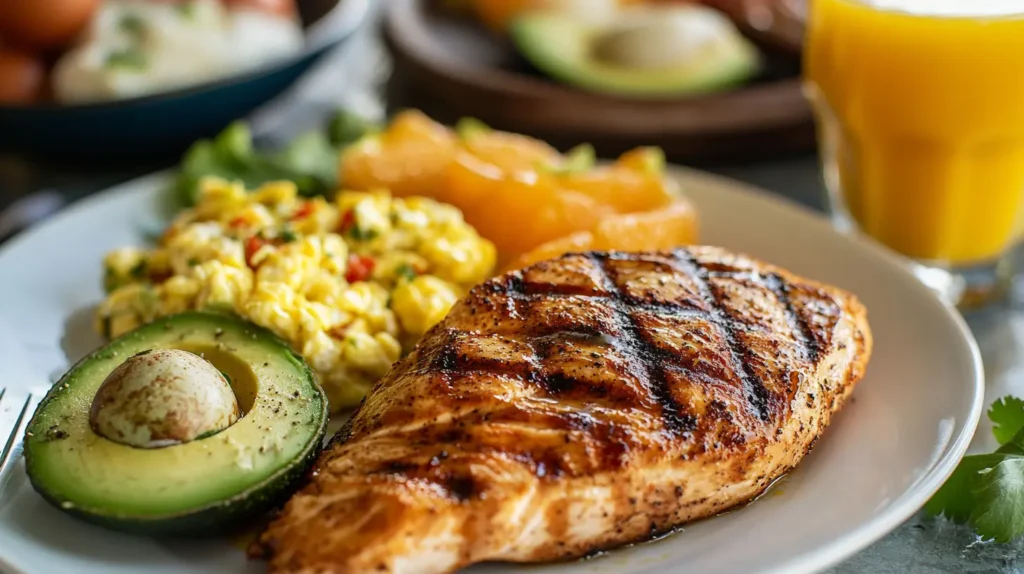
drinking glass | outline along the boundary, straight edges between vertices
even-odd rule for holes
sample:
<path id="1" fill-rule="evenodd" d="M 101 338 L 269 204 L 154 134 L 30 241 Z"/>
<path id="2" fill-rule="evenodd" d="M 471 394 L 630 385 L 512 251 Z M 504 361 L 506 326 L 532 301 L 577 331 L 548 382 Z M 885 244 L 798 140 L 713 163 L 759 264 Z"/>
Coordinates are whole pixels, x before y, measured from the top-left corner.
<path id="1" fill-rule="evenodd" d="M 1024 74 L 1018 72 L 1024 61 L 1024 3 L 1018 0 L 811 0 L 805 41 L 804 88 L 816 115 L 823 169 L 832 218 L 841 229 L 857 229 L 908 258 L 918 276 L 952 302 L 968 308 L 984 304 L 1004 293 L 1009 278 L 1008 255 L 1020 234 L 1024 212 Z"/>

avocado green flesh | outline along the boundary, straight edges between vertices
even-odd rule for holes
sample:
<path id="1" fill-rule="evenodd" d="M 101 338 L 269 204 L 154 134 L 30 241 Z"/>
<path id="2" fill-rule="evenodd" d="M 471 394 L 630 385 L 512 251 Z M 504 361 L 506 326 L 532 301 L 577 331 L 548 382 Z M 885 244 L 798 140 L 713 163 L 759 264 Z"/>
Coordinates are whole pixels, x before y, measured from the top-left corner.
<path id="1" fill-rule="evenodd" d="M 542 72 L 565 83 L 589 90 L 613 94 L 640 96 L 668 96 L 705 93 L 722 89 L 743 82 L 757 73 L 760 65 L 760 57 L 755 47 L 739 34 L 718 42 L 707 52 L 698 57 L 667 67 L 643 69 L 626 68 L 601 61 L 592 57 L 592 47 L 602 30 L 562 15 L 552 14 L 535 14 L 523 17 L 513 23 L 511 31 L 512 38 L 522 55 Z"/>
<path id="2" fill-rule="evenodd" d="M 167 531 L 171 520 L 183 526 L 189 522 L 174 519 L 202 514 L 204 524 L 217 524 L 224 518 L 263 511 L 295 477 L 303 473 L 320 447 L 327 423 L 327 401 L 308 366 L 274 334 L 231 316 L 208 313 L 187 313 L 159 320 L 119 338 L 79 362 L 52 388 L 30 421 L 25 446 L 27 469 L 34 488 L 61 509 L 109 525 L 151 523 L 154 530 Z M 89 425 L 89 412 L 94 395 L 109 373 L 128 357 L 147 349 L 175 348 L 200 353 L 228 376 L 245 415 L 230 427 L 205 438 L 163 448 L 138 448 L 116 443 L 96 434 Z"/>

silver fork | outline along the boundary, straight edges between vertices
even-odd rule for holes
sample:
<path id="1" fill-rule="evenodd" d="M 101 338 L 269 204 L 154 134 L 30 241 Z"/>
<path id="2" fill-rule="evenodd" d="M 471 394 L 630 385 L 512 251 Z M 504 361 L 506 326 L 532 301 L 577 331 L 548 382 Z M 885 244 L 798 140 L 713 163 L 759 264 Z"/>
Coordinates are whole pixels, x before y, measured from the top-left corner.
<path id="1" fill-rule="evenodd" d="M 0 493 L 2 493 L 23 450 L 23 439 L 29 421 L 42 397 L 37 393 L 20 393 L 4 388 L 0 392 L 0 441 L 3 441 L 3 448 L 0 452 Z"/>

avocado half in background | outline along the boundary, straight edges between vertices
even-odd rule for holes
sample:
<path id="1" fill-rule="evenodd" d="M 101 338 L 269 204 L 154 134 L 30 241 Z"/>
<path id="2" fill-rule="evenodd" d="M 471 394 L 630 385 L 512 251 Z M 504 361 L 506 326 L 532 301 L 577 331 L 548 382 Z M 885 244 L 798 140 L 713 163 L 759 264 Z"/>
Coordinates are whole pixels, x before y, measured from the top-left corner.
<path id="1" fill-rule="evenodd" d="M 757 48 L 743 36 L 727 16 L 713 9 L 698 5 L 633 6 L 622 9 L 612 18 L 587 18 L 573 12 L 553 10 L 528 13 L 512 23 L 510 34 L 519 52 L 539 70 L 557 80 L 585 90 L 603 93 L 643 97 L 668 97 L 714 92 L 745 82 L 758 73 L 761 61 Z"/>
<path id="2" fill-rule="evenodd" d="M 34 488 L 55 507 L 92 523 L 132 533 L 190 535 L 218 532 L 266 512 L 287 497 L 315 459 L 327 428 L 327 399 L 310 368 L 277 335 L 233 316 L 197 311 L 163 318 L 120 337 L 77 363 L 46 395 L 29 424 L 24 451 L 28 474 Z"/>

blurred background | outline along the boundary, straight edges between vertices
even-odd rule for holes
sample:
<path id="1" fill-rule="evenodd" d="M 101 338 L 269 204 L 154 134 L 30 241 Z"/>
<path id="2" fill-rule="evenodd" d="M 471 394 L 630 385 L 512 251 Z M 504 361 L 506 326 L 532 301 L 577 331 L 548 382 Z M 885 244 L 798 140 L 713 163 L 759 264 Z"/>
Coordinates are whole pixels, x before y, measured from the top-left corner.
<path id="1" fill-rule="evenodd" d="M 0 1 L 0 238 L 49 214 L 67 203 L 138 175 L 178 166 L 186 150 L 196 141 L 216 135 L 235 119 L 245 120 L 259 149 L 283 149 L 298 135 L 327 126 L 340 109 L 368 121 L 379 121 L 400 108 L 415 107 L 448 124 L 470 115 L 491 126 L 542 137 L 564 151 L 582 142 L 592 143 L 600 156 L 611 156 L 638 145 L 661 145 L 670 161 L 697 166 L 760 185 L 812 206 L 820 206 L 822 192 L 814 152 L 814 129 L 810 109 L 800 92 L 799 69 L 804 10 L 801 0 L 707 0 L 712 10 L 686 14 L 637 40 L 625 34 L 600 56 L 584 55 L 554 62 L 546 55 L 574 53 L 555 40 L 568 34 L 509 30 L 513 17 L 545 3 L 561 5 L 567 21 L 556 25 L 585 31 L 596 14 L 628 4 L 686 4 L 661 0 L 63 0 L 54 3 Z M 690 50 L 672 38 L 709 35 L 721 40 L 711 53 L 690 58 L 700 64 L 668 74 L 648 71 L 659 52 Z M 623 78 L 604 78 L 597 57 L 622 58 L 632 72 Z"/>
<path id="2" fill-rule="evenodd" d="M 86 196 L 154 171 L 175 170 L 176 197 L 188 204 L 202 174 L 243 180 L 250 188 L 275 177 L 295 181 L 303 194 L 316 195 L 339 186 L 339 150 L 380 127 L 400 109 L 414 108 L 464 133 L 487 126 L 538 137 L 566 153 L 564 166 L 617 156 L 639 146 L 660 146 L 665 155 L 630 155 L 627 177 L 661 159 L 742 180 L 822 212 L 827 208 L 812 111 L 800 77 L 806 17 L 804 0 L 71 0 L 0 0 L 0 241 Z M 868 233 L 898 252 L 918 260 L 976 261 L 975 253 L 916 250 L 921 245 L 979 246 L 986 261 L 1011 253 L 1024 235 L 1024 216 L 1013 222 L 1021 204 L 1018 133 L 1008 154 L 999 146 L 979 156 L 981 180 L 1006 193 L 977 193 L 977 179 L 955 181 L 939 168 L 957 163 L 925 154 L 919 171 L 906 155 L 914 151 L 897 137 L 897 153 L 878 144 L 886 164 L 885 193 L 876 193 L 875 212 L 890 212 L 891 227 Z M 957 572 L 967 560 L 977 572 L 1019 572 L 1024 545 L 987 546 L 965 529 L 916 519 L 831 572 Z M 958 76 L 942 65 L 929 83 L 893 106 L 887 92 L 876 107 L 878 140 L 887 142 L 890 120 L 921 108 L 919 101 L 956 101 L 976 61 L 985 61 L 995 103 L 1018 110 L 1016 92 L 1002 89 L 1007 67 L 989 53 L 961 54 L 983 42 L 947 43 L 941 31 L 909 53 L 934 64 L 935 46 L 951 46 L 947 59 L 967 69 Z M 981 344 L 989 378 L 1018 379 L 1024 370 L 1024 323 L 1018 309 L 1024 289 L 1018 275 L 1009 301 L 967 318 Z M 399 164 L 430 159 L 416 138 L 429 141 L 437 126 L 417 115 L 395 127 L 395 149 L 361 154 L 371 180 Z M 856 81 L 885 93 L 901 66 L 885 66 L 893 50 L 879 46 L 872 62 L 853 71 L 826 58 L 811 81 L 844 93 Z M 955 150 L 982 121 L 998 104 L 958 110 L 964 118 L 920 148 Z M 849 28 L 867 37 L 858 49 L 890 31 L 889 17 L 862 18 Z M 551 148 L 501 133 L 495 143 L 515 154 L 547 153 Z M 830 49 L 832 27 L 819 24 L 816 39 L 826 55 L 844 54 L 859 63 L 869 60 L 857 49 Z M 646 4 L 653 10 L 616 22 L 617 10 Z M 962 198 L 946 213 L 932 209 L 943 196 Z M 966 232 L 947 242 L 948 230 L 962 223 Z M 987 177 L 1002 165 L 1005 182 Z M 853 20 L 838 17 L 826 24 L 842 27 Z M 488 203 L 498 218 L 514 219 Z M 944 107 L 923 110 L 943 117 Z M 836 128 L 838 142 L 851 131 Z"/>

